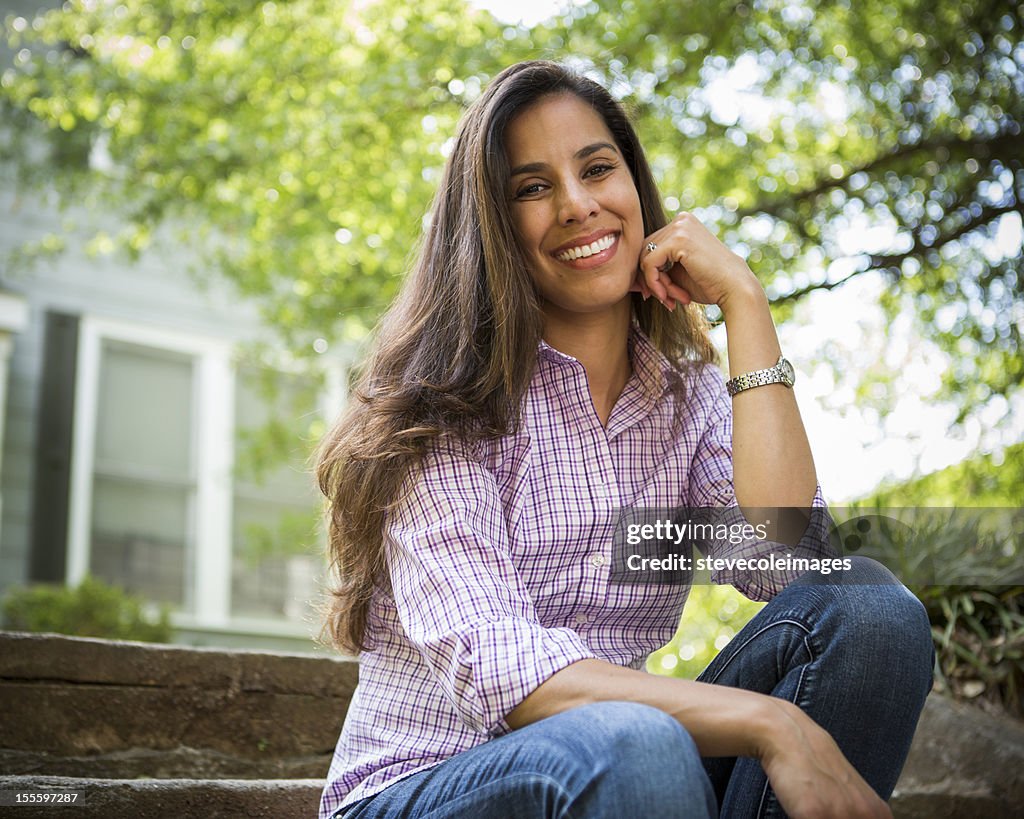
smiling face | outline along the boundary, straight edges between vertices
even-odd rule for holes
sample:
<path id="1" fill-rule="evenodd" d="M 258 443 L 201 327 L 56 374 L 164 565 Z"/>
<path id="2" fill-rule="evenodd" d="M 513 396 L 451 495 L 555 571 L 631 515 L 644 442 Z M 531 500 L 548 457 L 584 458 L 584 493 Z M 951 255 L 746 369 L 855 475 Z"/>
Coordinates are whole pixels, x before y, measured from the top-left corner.
<path id="1" fill-rule="evenodd" d="M 644 235 L 640 200 L 630 171 L 601 115 L 574 95 L 565 94 L 541 99 L 513 118 L 506 131 L 505 144 L 511 175 L 509 192 L 515 229 L 544 304 L 545 315 L 548 320 L 609 311 L 629 313 L 628 291 L 635 277 Z"/>

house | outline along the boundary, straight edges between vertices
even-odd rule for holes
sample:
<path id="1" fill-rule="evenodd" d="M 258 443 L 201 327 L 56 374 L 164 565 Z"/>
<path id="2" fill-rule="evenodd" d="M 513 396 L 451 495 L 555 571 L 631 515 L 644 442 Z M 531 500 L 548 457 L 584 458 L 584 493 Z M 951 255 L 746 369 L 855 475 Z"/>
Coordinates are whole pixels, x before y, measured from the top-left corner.
<path id="1" fill-rule="evenodd" d="M 273 331 L 261 323 L 257 310 L 215 275 L 189 272 L 202 261 L 176 238 L 164 234 L 134 262 L 120 254 L 87 253 L 88 231 L 69 224 L 104 221 L 75 207 L 59 212 L 52 195 L 18 193 L 9 182 L 0 182 L 0 441 L 0 588 L 37 581 L 77 584 L 87 573 L 171 608 L 178 643 L 312 651 L 322 570 L 322 537 L 314 533 L 320 500 L 308 465 L 310 422 L 334 418 L 343 404 L 346 356 L 333 350 L 318 356 L 320 380 L 276 352 Z M 56 232 L 68 243 L 64 251 L 27 265 L 10 263 L 12 250 Z M 288 450 L 284 463 L 271 456 L 265 470 L 252 468 L 268 420 Z M 258 341 L 271 353 L 260 357 L 251 352 Z"/>

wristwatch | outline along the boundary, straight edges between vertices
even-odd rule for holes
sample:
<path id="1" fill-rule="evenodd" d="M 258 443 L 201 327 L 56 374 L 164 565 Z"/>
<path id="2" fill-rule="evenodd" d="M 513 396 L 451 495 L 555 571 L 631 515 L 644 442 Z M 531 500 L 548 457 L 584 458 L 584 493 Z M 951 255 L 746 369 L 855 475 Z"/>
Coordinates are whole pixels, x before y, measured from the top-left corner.
<path id="1" fill-rule="evenodd" d="M 743 374 L 731 379 L 726 382 L 727 391 L 731 397 L 738 393 L 752 388 L 780 382 L 787 387 L 792 388 L 795 382 L 795 371 L 791 363 L 781 355 L 775 366 Z"/>

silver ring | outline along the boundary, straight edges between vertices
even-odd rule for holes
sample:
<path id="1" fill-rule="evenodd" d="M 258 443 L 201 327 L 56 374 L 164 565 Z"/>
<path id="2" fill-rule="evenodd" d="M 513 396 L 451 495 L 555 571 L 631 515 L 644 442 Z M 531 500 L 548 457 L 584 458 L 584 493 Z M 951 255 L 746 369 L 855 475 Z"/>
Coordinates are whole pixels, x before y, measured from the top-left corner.
<path id="1" fill-rule="evenodd" d="M 646 246 L 646 247 L 649 252 L 654 252 L 657 248 L 658 247 L 656 243 L 652 242 L 648 242 Z"/>

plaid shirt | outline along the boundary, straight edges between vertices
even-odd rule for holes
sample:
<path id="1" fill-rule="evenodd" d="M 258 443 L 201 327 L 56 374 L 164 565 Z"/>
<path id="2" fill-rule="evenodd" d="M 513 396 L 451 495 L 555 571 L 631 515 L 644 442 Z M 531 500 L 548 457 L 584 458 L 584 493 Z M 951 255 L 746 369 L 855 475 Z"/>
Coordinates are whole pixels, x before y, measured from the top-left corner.
<path id="1" fill-rule="evenodd" d="M 393 592 L 373 599 L 366 632 L 374 648 L 360 656 L 360 677 L 335 753 L 321 802 L 320 817 L 509 730 L 503 717 L 552 674 L 580 659 L 595 658 L 642 670 L 648 655 L 674 637 L 689 587 L 659 583 L 609 583 L 613 535 L 621 508 L 735 507 L 731 460 L 732 414 L 722 374 L 715 366 L 693 364 L 677 370 L 635 326 L 629 340 L 633 371 L 604 428 L 594 412 L 583 364 L 541 342 L 519 432 L 475 446 L 439 445 L 421 466 L 406 498 L 389 519 L 384 536 Z M 756 599 L 769 599 L 792 577 L 735 572 L 715 576 Z M 819 487 L 813 506 L 824 507 Z"/>

